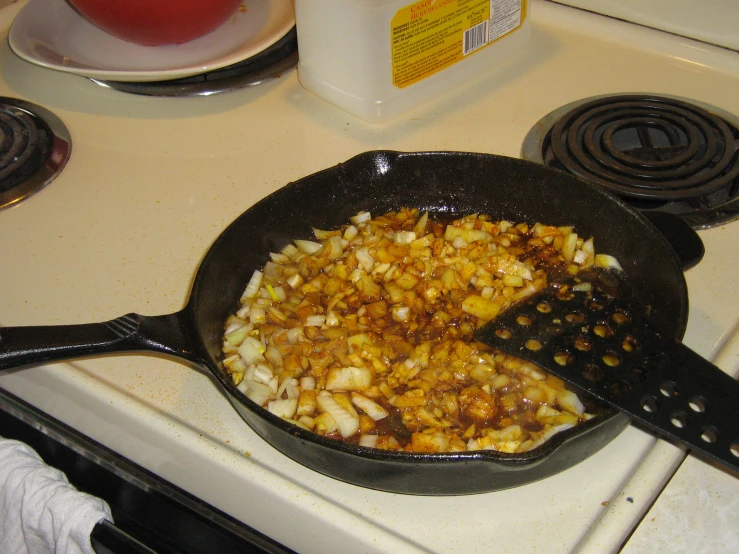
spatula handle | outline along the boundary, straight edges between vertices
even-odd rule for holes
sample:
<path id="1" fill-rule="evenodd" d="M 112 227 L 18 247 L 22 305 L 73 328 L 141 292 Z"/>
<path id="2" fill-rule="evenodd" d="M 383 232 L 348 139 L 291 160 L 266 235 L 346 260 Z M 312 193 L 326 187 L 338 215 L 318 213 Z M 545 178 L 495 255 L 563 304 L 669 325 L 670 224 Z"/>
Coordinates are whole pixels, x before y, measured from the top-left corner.
<path id="1" fill-rule="evenodd" d="M 735 379 L 681 343 L 665 341 L 662 355 L 652 361 L 653 373 L 645 383 L 629 396 L 627 412 L 636 420 L 660 434 L 683 443 L 690 448 L 735 471 L 739 471 L 739 426 L 737 418 L 739 411 L 739 382 Z M 624 409 L 624 398 L 614 398 L 614 406 Z"/>
<path id="2" fill-rule="evenodd" d="M 677 441 L 732 470 L 739 472 L 739 382 L 676 340 L 661 337 L 646 319 L 638 317 L 634 309 L 619 307 L 619 302 L 611 302 L 603 295 L 558 295 L 553 288 L 536 296 L 535 300 L 519 306 L 479 329 L 474 335 L 478 340 L 492 347 L 530 361 L 581 390 L 609 404 L 660 435 Z M 625 321 L 619 314 L 630 314 Z"/>

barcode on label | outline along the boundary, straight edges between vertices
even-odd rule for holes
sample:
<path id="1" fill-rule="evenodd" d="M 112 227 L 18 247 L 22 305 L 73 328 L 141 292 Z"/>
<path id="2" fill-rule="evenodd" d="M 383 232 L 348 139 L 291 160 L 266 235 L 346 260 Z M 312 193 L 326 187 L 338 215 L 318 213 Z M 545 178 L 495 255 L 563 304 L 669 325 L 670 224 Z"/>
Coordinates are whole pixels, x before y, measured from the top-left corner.
<path id="1" fill-rule="evenodd" d="M 463 45 L 463 55 L 466 55 L 483 46 L 488 43 L 488 20 L 486 20 L 464 32 Z"/>

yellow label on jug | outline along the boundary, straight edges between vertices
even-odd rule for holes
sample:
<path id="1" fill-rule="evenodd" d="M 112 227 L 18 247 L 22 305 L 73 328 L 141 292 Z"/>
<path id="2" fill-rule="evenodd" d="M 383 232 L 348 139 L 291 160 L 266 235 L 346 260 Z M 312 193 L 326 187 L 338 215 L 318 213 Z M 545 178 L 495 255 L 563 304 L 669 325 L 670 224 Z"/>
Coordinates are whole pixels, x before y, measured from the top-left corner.
<path id="1" fill-rule="evenodd" d="M 399 10 L 391 20 L 391 54 L 393 85 L 403 88 L 421 80 L 455 63 L 492 43 L 520 27 L 526 15 L 526 0 L 420 0 Z"/>

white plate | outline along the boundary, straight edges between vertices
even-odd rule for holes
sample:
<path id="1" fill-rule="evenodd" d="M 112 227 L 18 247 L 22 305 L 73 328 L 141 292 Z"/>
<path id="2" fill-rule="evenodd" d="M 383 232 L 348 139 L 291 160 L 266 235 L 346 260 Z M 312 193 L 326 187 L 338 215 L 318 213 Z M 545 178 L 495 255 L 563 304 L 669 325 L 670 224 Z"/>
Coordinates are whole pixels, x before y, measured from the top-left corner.
<path id="1" fill-rule="evenodd" d="M 245 0 L 233 16 L 216 30 L 205 36 L 183 44 L 160 46 L 143 46 L 123 41 L 101 30 L 82 17 L 63 0 L 30 0 L 17 16 L 10 29 L 9 42 L 11 49 L 24 60 L 48 68 L 103 80 L 132 81 L 155 81 L 185 77 L 228 66 L 254 56 L 278 41 L 295 26 L 294 0 Z"/>

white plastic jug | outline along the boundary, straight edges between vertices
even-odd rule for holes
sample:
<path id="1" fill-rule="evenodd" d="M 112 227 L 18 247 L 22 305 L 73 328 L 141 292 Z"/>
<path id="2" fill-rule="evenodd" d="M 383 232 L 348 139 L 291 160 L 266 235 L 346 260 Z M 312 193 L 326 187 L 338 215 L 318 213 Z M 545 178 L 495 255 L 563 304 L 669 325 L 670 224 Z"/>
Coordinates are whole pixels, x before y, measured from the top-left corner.
<path id="1" fill-rule="evenodd" d="M 301 84 L 311 92 L 365 120 L 378 123 L 390 120 L 419 105 L 508 61 L 523 49 L 530 36 L 529 0 L 421 0 L 411 3 L 406 0 L 296 0 L 296 18 L 300 57 L 298 73 Z"/>

